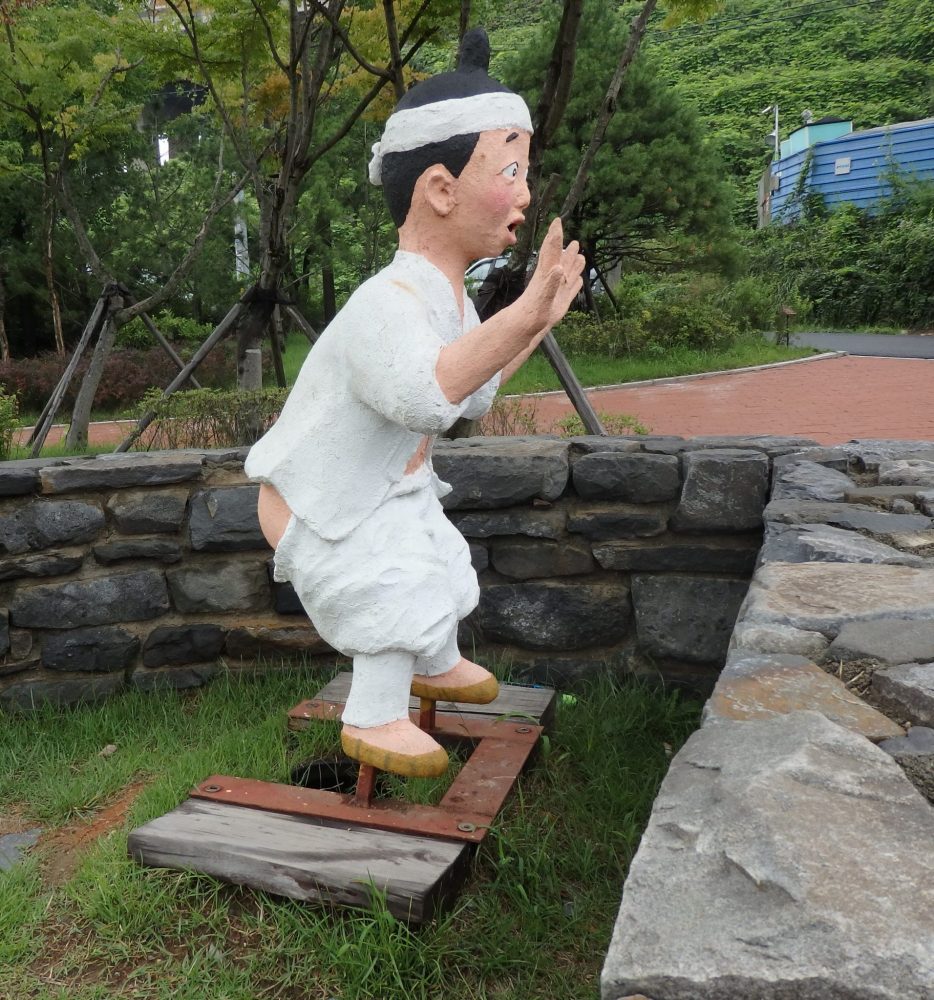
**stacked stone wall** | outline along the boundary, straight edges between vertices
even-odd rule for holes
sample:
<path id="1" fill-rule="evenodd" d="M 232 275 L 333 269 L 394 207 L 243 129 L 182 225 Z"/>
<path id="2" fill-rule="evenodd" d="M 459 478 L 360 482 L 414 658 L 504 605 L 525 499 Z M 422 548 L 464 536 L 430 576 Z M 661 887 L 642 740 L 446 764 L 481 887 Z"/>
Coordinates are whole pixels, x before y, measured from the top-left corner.
<path id="1" fill-rule="evenodd" d="M 474 439 L 437 443 L 434 462 L 438 474 L 453 487 L 444 508 L 469 541 L 482 586 L 481 605 L 464 625 L 463 644 L 505 657 L 528 679 L 567 685 L 598 670 L 645 671 L 709 691 L 725 658 L 729 638 L 761 544 L 762 519 L 772 459 L 811 442 L 779 439 L 578 438 Z M 273 582 L 271 554 L 255 518 L 257 487 L 243 477 L 243 450 L 229 450 L 0 463 L 0 706 L 17 711 L 46 700 L 64 704 L 108 695 L 123 688 L 187 687 L 201 684 L 220 669 L 296 657 L 334 655 L 310 624 L 290 586 Z"/>

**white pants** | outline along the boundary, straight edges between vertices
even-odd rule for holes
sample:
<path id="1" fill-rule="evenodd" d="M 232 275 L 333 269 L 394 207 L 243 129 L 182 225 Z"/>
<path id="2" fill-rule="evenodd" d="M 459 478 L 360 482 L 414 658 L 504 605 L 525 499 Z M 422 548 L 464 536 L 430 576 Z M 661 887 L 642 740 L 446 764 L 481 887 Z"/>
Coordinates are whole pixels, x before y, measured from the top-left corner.
<path id="1" fill-rule="evenodd" d="M 447 519 L 431 485 L 429 470 L 425 466 L 402 481 L 384 504 L 346 537 L 337 541 L 325 540 L 293 516 L 275 552 L 275 579 L 290 581 L 319 634 L 334 648 L 354 659 L 354 680 L 342 719 L 349 724 L 366 728 L 407 717 L 412 673 L 437 674 L 449 670 L 460 659 L 456 641 L 457 625 L 479 602 L 479 588 L 466 541 Z"/>

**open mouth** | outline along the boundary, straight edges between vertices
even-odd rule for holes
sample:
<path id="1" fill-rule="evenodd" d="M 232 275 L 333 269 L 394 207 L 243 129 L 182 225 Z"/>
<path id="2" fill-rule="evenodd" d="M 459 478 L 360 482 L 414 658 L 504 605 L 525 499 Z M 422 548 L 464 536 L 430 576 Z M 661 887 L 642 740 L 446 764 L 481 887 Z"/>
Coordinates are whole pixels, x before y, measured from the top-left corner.
<path id="1" fill-rule="evenodd" d="M 523 216 L 518 219 L 514 221 L 507 227 L 509 232 L 514 234 L 518 227 L 525 221 Z"/>

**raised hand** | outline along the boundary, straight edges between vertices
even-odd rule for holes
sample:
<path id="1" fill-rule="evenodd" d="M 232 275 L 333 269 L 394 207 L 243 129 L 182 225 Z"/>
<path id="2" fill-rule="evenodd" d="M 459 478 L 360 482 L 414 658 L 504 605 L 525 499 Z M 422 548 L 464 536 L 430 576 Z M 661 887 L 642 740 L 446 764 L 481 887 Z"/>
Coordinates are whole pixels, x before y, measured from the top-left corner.
<path id="1" fill-rule="evenodd" d="M 563 247 L 563 227 L 559 216 L 551 224 L 541 246 L 536 269 L 525 291 L 518 301 L 533 316 L 540 329 L 549 329 L 561 320 L 582 287 L 582 273 L 585 263 L 584 257 L 579 253 L 579 245 L 576 240 Z"/>

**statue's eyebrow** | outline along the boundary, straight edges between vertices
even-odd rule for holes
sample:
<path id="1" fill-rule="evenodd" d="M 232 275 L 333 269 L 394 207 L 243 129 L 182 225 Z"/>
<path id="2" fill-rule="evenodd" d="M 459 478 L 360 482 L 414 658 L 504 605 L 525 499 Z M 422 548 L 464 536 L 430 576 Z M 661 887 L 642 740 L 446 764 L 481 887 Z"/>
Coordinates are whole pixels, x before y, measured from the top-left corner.
<path id="1" fill-rule="evenodd" d="M 512 132 L 505 140 L 506 144 L 520 137 L 518 132 Z"/>

